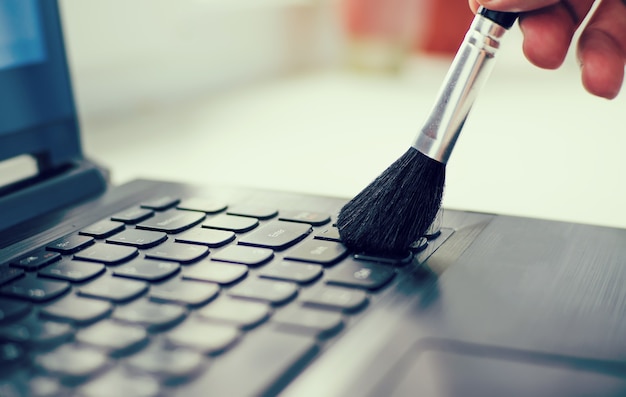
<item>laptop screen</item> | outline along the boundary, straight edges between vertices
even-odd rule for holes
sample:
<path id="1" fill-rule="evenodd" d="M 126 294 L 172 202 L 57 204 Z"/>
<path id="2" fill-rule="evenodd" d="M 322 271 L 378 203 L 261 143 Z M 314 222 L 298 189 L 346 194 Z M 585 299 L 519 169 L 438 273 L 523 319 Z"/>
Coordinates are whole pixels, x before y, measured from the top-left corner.
<path id="1" fill-rule="evenodd" d="M 12 2 L 4 1 L 0 10 L 0 70 L 13 68 L 27 65 L 40 63 L 45 61 L 45 46 L 40 18 L 33 0 L 26 0 L 21 2 Z"/>
<path id="2" fill-rule="evenodd" d="M 0 0 L 0 161 L 26 154 L 34 156 L 37 160 L 40 170 L 54 168 L 82 157 L 74 105 L 62 36 L 57 2 L 52 0 Z"/>

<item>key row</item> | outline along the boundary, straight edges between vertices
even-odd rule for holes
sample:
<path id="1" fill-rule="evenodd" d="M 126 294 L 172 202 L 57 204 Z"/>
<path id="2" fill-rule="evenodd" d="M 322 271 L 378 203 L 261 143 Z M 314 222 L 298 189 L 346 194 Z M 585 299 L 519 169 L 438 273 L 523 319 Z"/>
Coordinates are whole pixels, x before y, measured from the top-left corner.
<path id="1" fill-rule="evenodd" d="M 204 285 L 200 288 L 192 283 L 184 283 L 190 291 L 173 297 L 166 291 L 155 291 L 149 296 L 149 300 L 140 300 L 132 304 L 115 308 L 107 301 L 89 299 L 74 295 L 69 295 L 50 305 L 41 308 L 39 313 L 46 318 L 71 324 L 88 325 L 110 316 L 114 319 L 136 325 L 141 325 L 150 331 L 160 331 L 166 329 L 180 321 L 186 314 L 185 308 L 203 304 L 214 299 L 218 293 L 218 288 Z M 233 325 L 241 329 L 249 329 L 265 321 L 272 312 L 271 305 L 265 302 L 236 299 L 224 296 L 197 310 L 197 315 L 206 319 Z M 67 324 L 36 318 L 32 313 L 20 320 L 4 326 L 0 330 L 0 337 L 4 340 L 27 343 L 42 347 L 61 342 L 68 338 L 72 331 Z M 324 309 L 347 313 L 357 311 L 367 304 L 368 298 L 364 291 L 328 286 L 307 291 L 299 297 L 298 302 L 305 307 Z M 282 314 L 284 322 L 291 321 Z M 160 304 L 160 302 L 167 302 L 176 304 Z"/>
<path id="2" fill-rule="evenodd" d="M 298 284 L 305 285 L 322 278 L 325 284 L 368 290 L 376 290 L 389 282 L 395 275 L 395 268 L 371 262 L 364 262 L 348 258 L 338 266 L 326 269 L 319 265 L 285 261 L 276 261 L 260 269 L 257 277 L 231 287 L 229 294 L 239 293 L 246 298 L 248 293 L 253 298 L 279 303 L 289 297 L 274 296 L 277 292 L 271 289 L 265 290 L 264 279 L 277 285 L 284 284 L 292 286 L 294 292 Z M 147 259 L 139 258 L 131 262 L 112 268 L 111 273 L 114 276 L 98 277 L 106 273 L 103 265 L 69 260 L 59 262 L 41 270 L 38 275 L 76 282 L 89 278 L 99 277 L 87 284 L 77 286 L 76 289 L 80 295 L 120 302 L 131 300 L 145 293 L 149 287 L 148 281 L 156 281 L 166 279 L 178 273 L 181 269 L 179 263 L 151 261 Z M 38 302 L 45 302 L 56 298 L 69 291 L 71 284 L 64 281 L 54 281 L 30 275 L 16 280 L 0 288 L 0 294 Z M 182 269 L 182 279 L 214 283 L 226 286 L 234 284 L 245 278 L 249 267 L 239 264 L 204 261 L 191 266 L 187 266 Z M 152 286 L 157 290 L 168 283 Z"/>
<path id="3" fill-rule="evenodd" d="M 152 216 L 156 213 L 174 208 L 185 211 L 197 212 L 203 214 L 214 215 L 225 211 L 226 215 L 232 215 L 243 217 L 255 218 L 259 220 L 267 220 L 278 216 L 280 220 L 306 223 L 315 226 L 320 226 L 329 222 L 331 217 L 327 214 L 311 211 L 286 211 L 268 207 L 246 204 L 230 206 L 225 203 L 218 200 L 196 197 L 181 200 L 169 197 L 162 197 L 122 211 L 113 215 L 110 219 L 130 224 L 136 224 Z"/>

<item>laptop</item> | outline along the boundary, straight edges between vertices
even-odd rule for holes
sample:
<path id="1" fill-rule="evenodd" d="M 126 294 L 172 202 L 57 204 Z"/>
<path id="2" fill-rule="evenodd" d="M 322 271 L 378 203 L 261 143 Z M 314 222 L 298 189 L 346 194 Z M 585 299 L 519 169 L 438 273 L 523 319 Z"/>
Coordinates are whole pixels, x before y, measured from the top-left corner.
<path id="1" fill-rule="evenodd" d="M 626 230 L 580 224 L 443 209 L 427 233 L 406 255 L 383 257 L 346 250 L 333 223 L 346 198 L 326 197 L 240 187 L 198 186 L 141 179 L 119 186 L 109 185 L 106 171 L 83 155 L 56 0 L 23 0 L 0 2 L 0 162 L 27 154 L 36 159 L 37 174 L 8 183 L 0 189 L 0 396 L 26 396 L 550 396 L 626 396 Z"/>

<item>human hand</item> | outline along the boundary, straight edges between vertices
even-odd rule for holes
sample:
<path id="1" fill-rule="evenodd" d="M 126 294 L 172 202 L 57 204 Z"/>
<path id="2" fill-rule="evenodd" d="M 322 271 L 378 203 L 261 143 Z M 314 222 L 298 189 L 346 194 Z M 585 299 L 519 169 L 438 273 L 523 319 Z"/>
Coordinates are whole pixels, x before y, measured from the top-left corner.
<path id="1" fill-rule="evenodd" d="M 519 25 L 524 36 L 523 51 L 529 61 L 541 68 L 556 69 L 563 63 L 575 32 L 591 11 L 594 0 L 468 0 L 471 9 L 475 12 L 480 5 L 495 11 L 520 12 Z M 597 0 L 598 4 L 593 14 L 586 22 L 578 42 L 577 55 L 581 70 L 582 84 L 589 93 L 612 100 L 617 96 L 623 83 L 626 58 L 626 0 Z"/>

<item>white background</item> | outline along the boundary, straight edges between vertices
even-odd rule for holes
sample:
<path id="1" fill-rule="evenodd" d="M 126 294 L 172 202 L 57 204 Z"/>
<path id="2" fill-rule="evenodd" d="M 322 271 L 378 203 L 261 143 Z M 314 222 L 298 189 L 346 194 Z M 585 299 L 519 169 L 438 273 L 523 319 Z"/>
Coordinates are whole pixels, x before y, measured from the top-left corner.
<path id="1" fill-rule="evenodd" d="M 228 184 L 265 187 L 351 198 L 410 146 L 431 105 L 451 59 L 412 53 L 399 74 L 358 72 L 344 65 L 348 50 L 334 0 L 275 1 L 263 8 L 259 2 L 203 0 L 191 1 L 141 0 L 66 0 L 62 1 L 70 57 L 87 154 L 112 169 L 114 183 L 122 183 L 138 177 L 183 181 L 201 184 Z M 626 155 L 626 92 L 611 102 L 590 96 L 580 85 L 577 65 L 572 53 L 559 71 L 542 71 L 528 64 L 521 53 L 521 34 L 515 26 L 506 38 L 491 78 L 478 98 L 449 163 L 444 203 L 446 207 L 626 227 Z"/>

